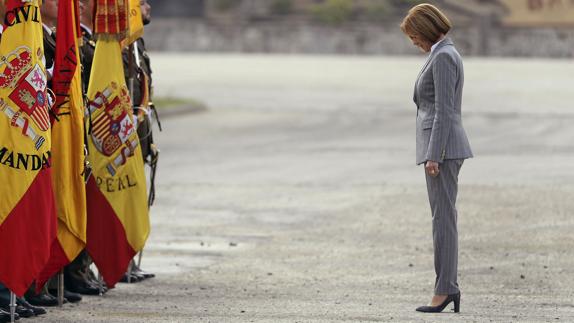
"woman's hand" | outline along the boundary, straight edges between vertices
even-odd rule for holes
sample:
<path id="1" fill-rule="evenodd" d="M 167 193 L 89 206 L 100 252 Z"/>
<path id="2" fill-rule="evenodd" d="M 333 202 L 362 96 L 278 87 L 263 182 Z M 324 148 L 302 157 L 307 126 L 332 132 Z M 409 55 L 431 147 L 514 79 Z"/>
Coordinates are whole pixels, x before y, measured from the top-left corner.
<path id="1" fill-rule="evenodd" d="M 428 160 L 425 165 L 425 169 L 427 174 L 432 177 L 437 177 L 439 174 L 439 163 L 437 162 Z"/>

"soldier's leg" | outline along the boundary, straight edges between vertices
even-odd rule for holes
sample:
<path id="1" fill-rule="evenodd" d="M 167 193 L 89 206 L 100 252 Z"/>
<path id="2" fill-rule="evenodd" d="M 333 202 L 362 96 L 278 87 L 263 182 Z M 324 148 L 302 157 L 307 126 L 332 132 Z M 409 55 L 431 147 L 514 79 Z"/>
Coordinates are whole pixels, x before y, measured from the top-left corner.
<path id="1" fill-rule="evenodd" d="M 92 261 L 85 249 L 64 269 L 65 279 L 65 285 L 66 289 L 72 292 L 87 295 L 99 295 L 99 287 L 94 275 L 90 268 Z"/>
<path id="2" fill-rule="evenodd" d="M 37 284 L 33 283 L 28 290 L 25 295 L 25 299 L 31 304 L 35 306 L 44 306 L 49 307 L 58 305 L 58 300 L 47 292 L 47 288 L 42 288 L 37 294 L 36 289 L 36 285 Z"/>

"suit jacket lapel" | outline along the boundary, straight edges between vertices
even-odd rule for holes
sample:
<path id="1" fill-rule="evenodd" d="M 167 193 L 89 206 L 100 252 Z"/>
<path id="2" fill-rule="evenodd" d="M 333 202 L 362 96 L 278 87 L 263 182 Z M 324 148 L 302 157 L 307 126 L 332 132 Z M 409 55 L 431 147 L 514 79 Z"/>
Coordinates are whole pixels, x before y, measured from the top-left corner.
<path id="1" fill-rule="evenodd" d="M 437 46 L 433 52 L 428 56 L 427 60 L 418 75 L 415 84 L 414 98 L 413 96 L 414 101 L 418 104 L 418 83 L 423 73 L 426 69 L 440 48 L 447 45 L 453 45 L 452 41 L 449 37 L 445 37 Z"/>
<path id="2" fill-rule="evenodd" d="M 418 75 L 416 79 L 415 85 L 414 96 L 414 100 L 418 105 L 418 84 L 421 76 L 429 64 L 433 56 L 433 54 L 431 54 L 427 59 L 421 70 Z"/>

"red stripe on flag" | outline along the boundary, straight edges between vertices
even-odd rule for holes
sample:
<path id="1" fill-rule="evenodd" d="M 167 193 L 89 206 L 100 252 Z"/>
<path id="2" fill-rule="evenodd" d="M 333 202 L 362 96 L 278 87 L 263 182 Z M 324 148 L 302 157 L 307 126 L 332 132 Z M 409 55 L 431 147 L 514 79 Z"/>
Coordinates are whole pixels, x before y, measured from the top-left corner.
<path id="1" fill-rule="evenodd" d="M 106 124 L 110 122 L 105 113 L 105 112 L 99 115 L 92 121 L 94 129 L 99 127 L 103 124 Z"/>
<path id="2" fill-rule="evenodd" d="M 50 120 L 47 112 L 45 112 L 47 108 L 41 107 L 37 107 L 32 113 L 32 115 L 38 123 L 39 127 L 43 130 L 45 131 L 45 130 L 49 129 L 50 124 Z"/>
<path id="3" fill-rule="evenodd" d="M 72 260 L 69 260 L 58 239 L 55 239 L 52 245 L 51 251 L 50 258 L 48 262 L 40 273 L 36 279 L 36 292 L 39 292 L 43 287 L 45 283 L 61 269 L 65 266 L 69 264 Z"/>
<path id="4" fill-rule="evenodd" d="M 93 130 L 94 134 L 99 136 L 103 134 L 108 131 L 109 131 L 109 126 L 110 122 L 105 122 L 107 123 L 102 123 L 96 126 L 95 125 Z"/>
<path id="5" fill-rule="evenodd" d="M 108 287 L 112 288 L 122 277 L 127 270 L 129 263 L 136 253 L 127 240 L 125 229 L 108 201 L 98 188 L 93 176 L 91 176 L 86 187 L 88 220 L 87 218 L 87 250 L 103 277 Z"/>
<path id="6" fill-rule="evenodd" d="M 100 135 L 108 131 L 109 129 L 109 123 L 107 124 L 99 125 L 98 127 L 93 129 L 94 134 L 99 135 Z"/>
<path id="7" fill-rule="evenodd" d="M 19 296 L 23 296 L 26 291 L 38 274 L 42 270 L 49 259 L 51 246 L 56 238 L 56 212 L 51 180 L 51 169 L 44 169 L 39 172 L 27 191 L 15 207 L 0 226 L 0 247 L 0 281 L 9 289 Z"/>

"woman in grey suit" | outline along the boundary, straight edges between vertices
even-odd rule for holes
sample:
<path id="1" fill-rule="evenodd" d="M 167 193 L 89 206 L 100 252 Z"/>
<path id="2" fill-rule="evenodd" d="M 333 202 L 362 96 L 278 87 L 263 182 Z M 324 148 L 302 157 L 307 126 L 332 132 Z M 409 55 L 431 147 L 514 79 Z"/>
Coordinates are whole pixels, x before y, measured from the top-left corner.
<path id="1" fill-rule="evenodd" d="M 412 8 L 401 24 L 401 28 L 414 44 L 429 56 L 418 77 L 415 85 L 414 100 L 417 107 L 416 132 L 416 164 L 425 164 L 425 171 L 428 195 L 432 213 L 432 225 L 435 269 L 436 275 L 434 295 L 430 304 L 416 309 L 421 312 L 440 312 L 453 301 L 455 313 L 460 311 L 460 292 L 457 281 L 458 245 L 456 198 L 458 189 L 458 175 L 464 159 L 472 157 L 470 146 L 461 121 L 461 106 L 464 77 L 462 60 L 451 39 L 446 36 L 452 26 L 449 20 L 439 9 L 429 4 L 421 4 Z"/>

